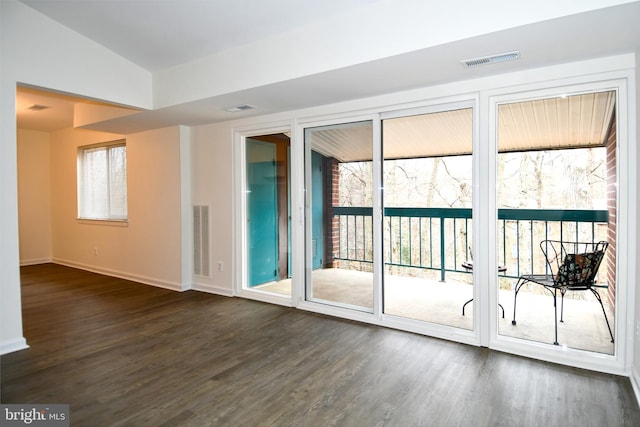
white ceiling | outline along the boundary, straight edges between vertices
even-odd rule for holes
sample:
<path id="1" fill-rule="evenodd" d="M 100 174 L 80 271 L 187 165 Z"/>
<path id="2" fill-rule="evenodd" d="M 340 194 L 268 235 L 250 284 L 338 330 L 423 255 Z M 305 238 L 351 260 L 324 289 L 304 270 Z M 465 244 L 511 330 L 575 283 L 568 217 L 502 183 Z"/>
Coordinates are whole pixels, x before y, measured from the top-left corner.
<path id="1" fill-rule="evenodd" d="M 638 51 L 640 47 L 640 1 L 629 3 L 478 36 L 304 77 L 230 93 L 170 107 L 114 119 L 89 127 L 93 129 L 127 134 L 157 127 L 182 124 L 192 126 L 260 114 L 266 114 L 346 101 L 433 85 L 537 67 Z M 157 71 L 306 25 L 317 25 L 337 14 L 369 5 L 381 0 L 233 0 L 168 0 L 160 1 L 118 0 L 20 0 L 25 4 L 150 71 Z M 516 48 L 523 53 L 520 60 L 466 70 L 458 61 L 462 59 L 508 51 Z M 26 111 L 18 110 L 18 126 L 48 131 L 65 125 L 69 121 L 37 120 L 26 121 Z M 55 94 L 50 102 L 41 97 L 34 101 L 35 92 L 19 90 L 19 105 L 60 102 L 60 96 Z M 258 109 L 230 115 L 222 107 L 246 103 L 256 105 Z M 52 108 L 39 112 L 39 118 L 55 112 Z M 84 102 L 79 98 L 69 102 Z"/>
<path id="2" fill-rule="evenodd" d="M 319 1 L 287 0 L 115 0 L 20 0 L 24 3 L 66 26 L 152 72 L 165 69 L 255 41 L 322 21 L 349 10 L 364 6 L 378 0 L 323 0 Z"/>

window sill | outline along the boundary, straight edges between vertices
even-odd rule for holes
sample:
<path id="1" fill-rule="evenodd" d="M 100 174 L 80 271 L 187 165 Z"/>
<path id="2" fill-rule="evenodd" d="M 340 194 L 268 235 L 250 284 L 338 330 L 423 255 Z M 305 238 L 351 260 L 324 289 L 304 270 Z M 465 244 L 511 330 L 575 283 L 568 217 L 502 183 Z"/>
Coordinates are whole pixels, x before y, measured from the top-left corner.
<path id="1" fill-rule="evenodd" d="M 81 218 L 77 218 L 78 224 L 91 225 L 107 226 L 122 227 L 128 227 L 128 220 L 111 220 L 95 219 Z"/>

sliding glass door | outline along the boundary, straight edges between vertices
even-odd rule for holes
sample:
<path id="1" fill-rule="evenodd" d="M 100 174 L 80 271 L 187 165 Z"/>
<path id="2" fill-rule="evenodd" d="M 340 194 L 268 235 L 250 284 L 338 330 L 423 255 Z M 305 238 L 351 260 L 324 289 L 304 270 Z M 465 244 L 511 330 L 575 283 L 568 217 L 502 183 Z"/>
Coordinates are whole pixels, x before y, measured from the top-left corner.
<path id="1" fill-rule="evenodd" d="M 280 146 L 270 136 L 246 138 L 243 152 L 244 210 L 242 262 L 244 290 L 294 296 L 283 303 L 306 309 L 572 365 L 620 372 L 627 350 L 624 338 L 628 305 L 628 262 L 630 220 L 623 214 L 635 200 L 627 189 L 631 174 L 627 157 L 634 153 L 627 134 L 623 82 L 576 85 L 572 94 L 560 95 L 560 89 L 543 87 L 535 91 L 514 92 L 511 88 L 498 95 L 480 92 L 476 98 L 366 115 L 353 119 L 315 121 L 296 128 L 291 167 L 288 141 Z M 559 285 L 554 281 L 593 258 L 591 252 L 604 252 L 590 280 L 581 287 Z M 566 243 L 555 258 L 556 269 L 545 260 L 555 241 Z"/>
<path id="2" fill-rule="evenodd" d="M 377 316 L 387 315 L 405 321 L 444 325 L 471 330 L 474 324 L 472 209 L 473 192 L 472 161 L 473 133 L 473 111 L 471 102 L 424 110 L 385 115 L 376 128 L 372 120 L 306 128 L 304 135 L 305 151 L 306 235 L 306 300 L 371 313 Z M 381 144 L 375 145 L 374 129 L 379 129 Z"/>
<path id="3" fill-rule="evenodd" d="M 473 108 L 458 108 L 389 118 L 382 122 L 384 209 L 383 229 L 384 251 L 384 286 L 383 291 L 384 313 L 405 318 L 469 329 L 473 329 L 473 308 L 472 207 L 473 189 L 472 180 Z"/>
<path id="4" fill-rule="evenodd" d="M 616 293 L 617 201 L 617 173 L 616 91 L 601 91 L 498 104 L 497 180 L 498 184 L 498 253 L 500 261 L 506 268 L 506 274 L 498 284 L 501 301 L 508 307 L 509 320 L 499 323 L 499 334 L 512 338 L 612 355 L 614 351 Z M 599 258 L 591 264 L 592 256 Z"/>
<path id="5" fill-rule="evenodd" d="M 371 121 L 358 122 L 309 128 L 305 130 L 305 181 L 307 212 L 306 219 L 306 300 L 369 312 L 373 312 L 374 290 L 373 270 L 374 266 L 373 223 L 373 127 Z"/>

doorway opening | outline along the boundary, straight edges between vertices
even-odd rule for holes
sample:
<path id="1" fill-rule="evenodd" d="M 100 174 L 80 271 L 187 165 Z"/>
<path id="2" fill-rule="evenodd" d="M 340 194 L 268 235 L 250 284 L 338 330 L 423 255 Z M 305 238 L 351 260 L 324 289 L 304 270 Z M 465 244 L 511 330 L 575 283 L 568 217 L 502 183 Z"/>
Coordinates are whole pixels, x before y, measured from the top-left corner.
<path id="1" fill-rule="evenodd" d="M 247 137 L 245 141 L 246 165 L 246 228 L 247 288 L 291 296 L 291 219 L 290 186 L 290 137 L 283 133 Z"/>

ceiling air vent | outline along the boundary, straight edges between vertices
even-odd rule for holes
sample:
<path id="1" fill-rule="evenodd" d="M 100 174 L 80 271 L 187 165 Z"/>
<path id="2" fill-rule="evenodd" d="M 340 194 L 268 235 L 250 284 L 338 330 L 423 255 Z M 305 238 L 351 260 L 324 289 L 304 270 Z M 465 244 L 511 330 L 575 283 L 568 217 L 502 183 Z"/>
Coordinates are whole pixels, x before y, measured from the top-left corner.
<path id="1" fill-rule="evenodd" d="M 520 59 L 520 51 L 514 51 L 486 56 L 475 58 L 462 60 L 460 61 L 463 66 L 470 68 L 493 63 L 498 63 L 513 60 Z"/>
<path id="2" fill-rule="evenodd" d="M 225 111 L 230 112 L 236 112 L 254 109 L 257 107 L 247 104 L 243 104 L 241 105 L 240 105 L 224 108 Z"/>
<path id="3" fill-rule="evenodd" d="M 50 108 L 49 106 L 42 105 L 38 104 L 34 104 L 26 108 L 33 111 L 39 111 Z"/>

